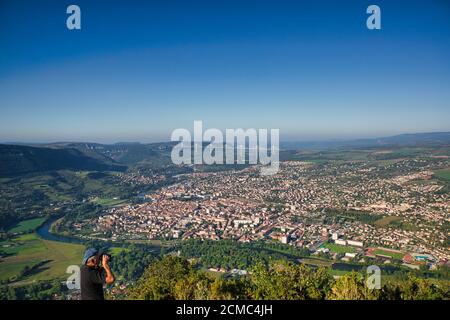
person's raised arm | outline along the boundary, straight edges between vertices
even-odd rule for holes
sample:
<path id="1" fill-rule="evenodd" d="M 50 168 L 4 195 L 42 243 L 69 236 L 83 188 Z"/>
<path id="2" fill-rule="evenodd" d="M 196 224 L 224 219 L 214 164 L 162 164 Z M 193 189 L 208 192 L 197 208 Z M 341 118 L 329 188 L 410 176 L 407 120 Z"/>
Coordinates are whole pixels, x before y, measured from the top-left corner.
<path id="1" fill-rule="evenodd" d="M 106 277 L 105 280 L 106 284 L 111 284 L 113 283 L 115 279 L 114 276 L 111 271 L 110 267 L 108 263 L 109 258 L 107 255 L 103 255 L 102 258 L 102 264 L 104 269 L 106 273 Z"/>

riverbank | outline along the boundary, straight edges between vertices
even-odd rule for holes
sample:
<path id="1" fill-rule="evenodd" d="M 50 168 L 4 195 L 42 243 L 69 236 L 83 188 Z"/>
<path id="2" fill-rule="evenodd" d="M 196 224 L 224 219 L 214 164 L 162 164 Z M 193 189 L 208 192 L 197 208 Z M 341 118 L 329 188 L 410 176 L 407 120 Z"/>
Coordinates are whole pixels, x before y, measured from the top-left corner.
<path id="1" fill-rule="evenodd" d="M 84 244 L 86 241 L 79 238 L 68 236 L 57 234 L 52 232 L 51 230 L 54 223 L 62 217 L 52 217 L 43 223 L 40 227 L 36 229 L 36 233 L 43 239 L 51 241 L 70 243 Z"/>

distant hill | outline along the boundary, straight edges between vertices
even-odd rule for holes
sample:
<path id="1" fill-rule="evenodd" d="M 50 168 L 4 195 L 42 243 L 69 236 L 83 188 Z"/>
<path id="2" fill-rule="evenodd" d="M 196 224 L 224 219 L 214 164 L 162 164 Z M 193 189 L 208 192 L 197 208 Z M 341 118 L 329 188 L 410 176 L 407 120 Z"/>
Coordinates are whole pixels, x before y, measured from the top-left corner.
<path id="1" fill-rule="evenodd" d="M 422 133 L 408 134 L 404 134 L 383 138 L 376 139 L 378 145 L 387 144 L 392 144 L 406 146 L 434 145 L 450 144 L 450 132 L 434 132 L 432 133 Z"/>
<path id="2" fill-rule="evenodd" d="M 143 144 L 139 143 L 122 143 L 108 144 L 73 142 L 57 142 L 57 143 L 26 145 L 0 145 L 0 176 L 12 176 L 25 173 L 62 169 L 104 171 L 121 171 L 132 167 L 140 169 L 165 170 L 173 165 L 170 155 L 172 148 L 178 142 L 167 142 Z M 419 147 L 450 146 L 450 132 L 438 132 L 436 133 L 403 134 L 384 138 L 331 141 L 307 142 L 281 142 L 281 150 L 320 150 L 399 147 Z"/>
<path id="3" fill-rule="evenodd" d="M 30 173 L 46 171 L 67 169 L 68 170 L 114 171 L 122 171 L 126 170 L 126 166 L 105 162 L 97 158 L 90 157 L 78 150 L 73 148 L 55 148 L 37 147 L 18 145 L 0 145 L 0 176 L 7 177 Z"/>
<path id="4" fill-rule="evenodd" d="M 151 143 L 147 144 L 135 143 L 123 143 L 107 144 L 89 143 L 68 142 L 64 143 L 55 143 L 43 145 L 45 147 L 61 149 L 72 148 L 77 150 L 89 157 L 97 159 L 103 162 L 111 164 L 136 165 L 143 162 L 152 162 L 155 164 L 166 165 L 171 164 L 170 154 L 172 147 L 175 143 L 170 142 L 164 143 Z"/>
<path id="5" fill-rule="evenodd" d="M 439 146 L 450 145 L 450 132 L 435 132 L 431 133 L 424 133 L 404 134 L 393 136 L 379 138 L 367 139 L 343 140 L 315 141 L 299 141 L 281 142 L 281 148 L 294 150 L 297 149 L 315 149 L 320 150 L 336 148 L 371 148 L 392 146 L 393 147 L 409 147 L 432 146 Z"/>

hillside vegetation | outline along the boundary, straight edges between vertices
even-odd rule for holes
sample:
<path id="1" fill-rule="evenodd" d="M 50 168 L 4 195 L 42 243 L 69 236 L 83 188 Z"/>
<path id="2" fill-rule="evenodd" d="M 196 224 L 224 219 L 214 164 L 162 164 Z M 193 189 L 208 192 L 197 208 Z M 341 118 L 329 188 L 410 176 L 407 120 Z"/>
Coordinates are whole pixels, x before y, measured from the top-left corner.
<path id="1" fill-rule="evenodd" d="M 108 164 L 99 160 L 87 156 L 78 150 L 74 149 L 55 149 L 13 145 L 0 145 L 0 177 L 12 177 L 23 174 L 31 173 L 66 169 L 67 170 L 83 170 L 104 171 L 108 170 L 115 171 L 124 171 L 127 167 L 119 165 Z"/>
<path id="2" fill-rule="evenodd" d="M 139 281 L 131 291 L 128 298 L 150 300 L 178 299 L 182 300 L 201 299 L 251 299 L 316 300 L 420 300 L 449 299 L 449 289 L 438 286 L 425 279 L 420 279 L 410 276 L 400 284 L 385 283 L 381 289 L 369 289 L 366 283 L 366 279 L 356 272 L 349 273 L 335 280 L 328 273 L 324 268 L 313 269 L 303 265 L 285 261 L 275 261 L 266 266 L 262 264 L 258 264 L 252 268 L 249 276 L 226 278 L 217 278 L 198 270 L 185 259 L 172 256 L 167 256 L 160 260 L 153 263 L 148 267 Z"/>

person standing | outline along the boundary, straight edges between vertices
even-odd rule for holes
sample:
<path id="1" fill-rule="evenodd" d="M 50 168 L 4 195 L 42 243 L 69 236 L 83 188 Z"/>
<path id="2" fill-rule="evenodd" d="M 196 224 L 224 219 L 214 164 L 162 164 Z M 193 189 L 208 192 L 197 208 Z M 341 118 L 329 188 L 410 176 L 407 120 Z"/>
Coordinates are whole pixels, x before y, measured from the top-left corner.
<path id="1" fill-rule="evenodd" d="M 81 300 L 104 300 L 104 292 L 103 288 L 104 284 L 111 285 L 115 280 L 114 276 L 112 273 L 109 264 L 109 256 L 105 254 L 99 255 L 99 251 L 94 248 L 89 248 L 84 253 L 82 265 L 80 269 L 80 278 Z"/>

